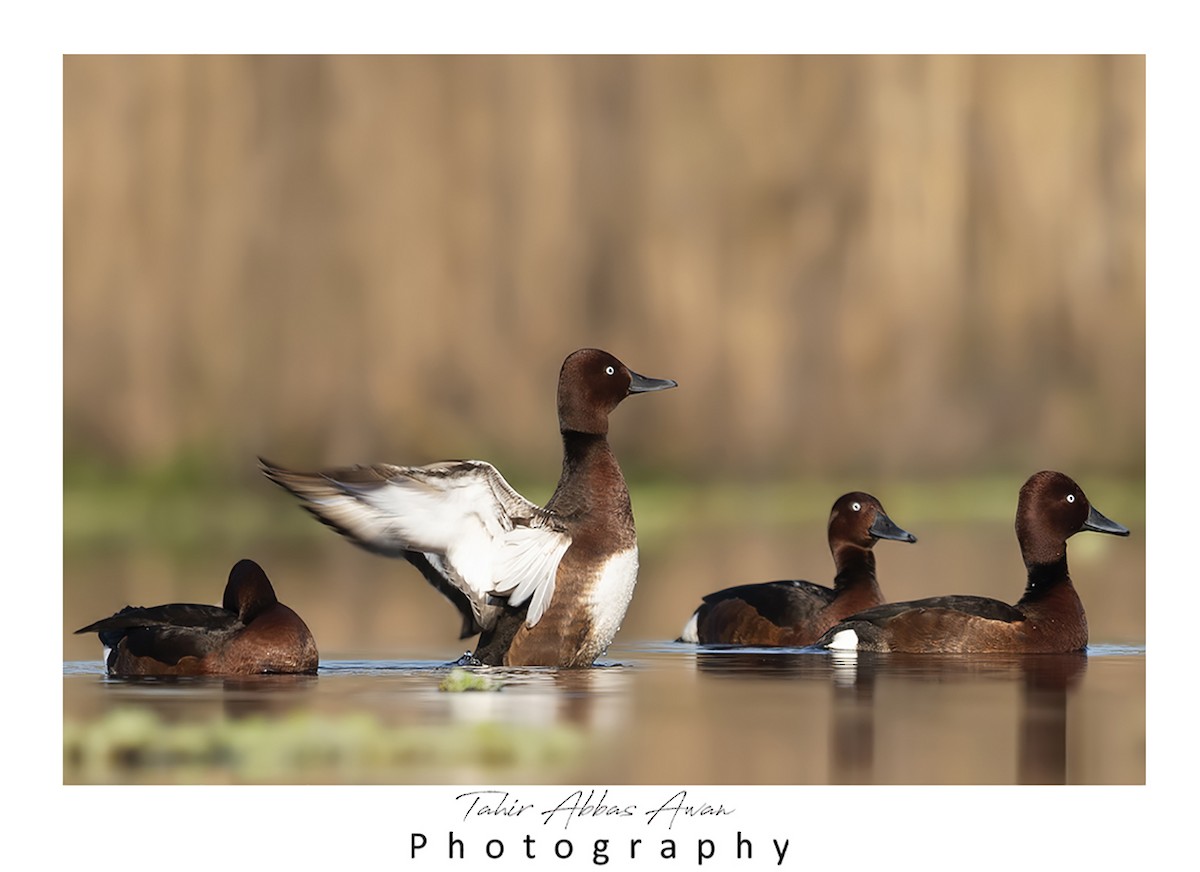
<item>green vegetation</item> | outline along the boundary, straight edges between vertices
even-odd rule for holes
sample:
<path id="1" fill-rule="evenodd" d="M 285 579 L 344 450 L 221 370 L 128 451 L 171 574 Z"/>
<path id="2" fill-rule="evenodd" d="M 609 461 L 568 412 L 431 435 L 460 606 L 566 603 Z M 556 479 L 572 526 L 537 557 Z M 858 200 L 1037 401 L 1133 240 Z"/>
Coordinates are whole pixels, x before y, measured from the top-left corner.
<path id="1" fill-rule="evenodd" d="M 433 773 L 463 780 L 509 776 L 534 777 L 548 769 L 573 765 L 584 751 L 585 737 L 579 729 L 565 725 L 544 727 L 488 723 L 390 726 L 368 712 L 333 715 L 303 711 L 272 719 L 257 715 L 238 719 L 220 718 L 204 722 L 170 722 L 144 708 L 120 708 L 86 724 L 68 719 L 64 724 L 64 783 L 420 783 Z"/>
<path id="2" fill-rule="evenodd" d="M 503 682 L 491 677 L 456 667 L 439 683 L 439 691 L 456 693 L 470 691 L 497 691 L 502 688 Z"/>
<path id="3" fill-rule="evenodd" d="M 218 542 L 236 549 L 268 540 L 283 542 L 308 540 L 314 526 L 310 518 L 255 472 L 253 466 L 242 476 L 231 474 L 228 469 L 189 452 L 166 464 L 122 468 L 76 459 L 65 463 L 63 500 L 64 545 L 67 550 L 98 551 L 136 547 L 158 548 L 183 553 L 207 551 Z"/>
<path id="4" fill-rule="evenodd" d="M 217 542 L 235 549 L 267 542 L 301 546 L 328 534 L 283 493 L 263 482 L 260 488 L 219 473 L 199 477 L 185 470 L 167 468 L 126 474 L 66 471 L 64 494 L 64 546 L 69 550 L 89 551 L 132 547 L 203 553 Z M 854 486 L 873 490 L 902 523 L 1011 521 L 1022 474 L 969 478 L 853 482 L 851 478 L 761 482 L 741 481 L 696 482 L 655 480 L 630 480 L 639 535 L 646 546 L 679 530 L 716 529 L 734 520 L 767 528 L 824 520 L 835 497 Z M 1076 477 L 1105 513 L 1127 524 L 1142 524 L 1145 514 L 1145 483 L 1139 479 L 1098 477 L 1079 471 Z M 550 495 L 553 483 L 514 480 L 513 485 L 536 500 Z"/>

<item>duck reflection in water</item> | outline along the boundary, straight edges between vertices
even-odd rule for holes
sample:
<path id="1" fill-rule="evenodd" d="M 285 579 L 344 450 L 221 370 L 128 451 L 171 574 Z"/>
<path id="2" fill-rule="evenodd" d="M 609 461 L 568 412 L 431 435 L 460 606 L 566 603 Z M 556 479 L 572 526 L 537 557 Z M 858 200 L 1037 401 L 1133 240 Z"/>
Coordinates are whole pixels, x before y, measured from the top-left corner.
<path id="1" fill-rule="evenodd" d="M 872 784 L 880 781 L 874 762 L 876 714 L 880 707 L 875 691 L 878 684 L 978 683 L 982 681 L 1020 682 L 1022 690 L 1018 713 L 1017 761 L 1012 784 L 1067 784 L 1067 717 L 1069 696 L 1079 685 L 1087 668 L 1086 652 L 1045 655 L 995 655 L 967 658 L 945 655 L 864 654 L 823 656 L 814 652 L 793 653 L 718 649 L 697 652 L 696 661 L 699 672 L 721 678 L 785 678 L 827 682 L 832 688 L 829 740 L 830 784 Z"/>
<path id="2" fill-rule="evenodd" d="M 199 715 L 238 718 L 263 715 L 278 716 L 311 710 L 313 692 L 318 688 L 319 678 L 311 674 L 265 674 L 241 676 L 109 676 L 104 679 L 106 690 L 103 697 L 105 708 L 111 710 L 129 707 L 152 710 L 167 722 L 194 720 Z"/>
<path id="3" fill-rule="evenodd" d="M 501 692 L 454 692 L 437 694 L 436 708 L 443 708 L 451 721 L 458 723 L 490 722 L 494 721 L 542 727 L 569 726 L 605 734 L 615 734 L 629 726 L 631 679 L 628 667 L 601 665 L 588 670 L 537 668 L 500 668 L 474 667 L 495 682 Z"/>

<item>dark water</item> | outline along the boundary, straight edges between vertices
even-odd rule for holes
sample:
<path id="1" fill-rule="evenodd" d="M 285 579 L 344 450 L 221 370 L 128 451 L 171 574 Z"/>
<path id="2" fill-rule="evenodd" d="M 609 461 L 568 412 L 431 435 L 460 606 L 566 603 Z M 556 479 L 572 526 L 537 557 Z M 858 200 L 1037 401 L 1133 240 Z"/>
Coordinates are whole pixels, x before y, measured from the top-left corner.
<path id="1" fill-rule="evenodd" d="M 612 649 L 597 669 L 475 669 L 500 683 L 496 691 L 452 692 L 438 690 L 452 669 L 443 661 L 327 661 L 317 675 L 211 679 L 109 679 L 96 662 L 68 662 L 63 671 L 67 782 L 467 783 L 736 784 L 1136 784 L 1145 782 L 1145 651 L 1139 646 L 1096 645 L 1083 654 L 1015 657 L 845 656 L 808 650 L 704 649 L 670 642 Z"/>

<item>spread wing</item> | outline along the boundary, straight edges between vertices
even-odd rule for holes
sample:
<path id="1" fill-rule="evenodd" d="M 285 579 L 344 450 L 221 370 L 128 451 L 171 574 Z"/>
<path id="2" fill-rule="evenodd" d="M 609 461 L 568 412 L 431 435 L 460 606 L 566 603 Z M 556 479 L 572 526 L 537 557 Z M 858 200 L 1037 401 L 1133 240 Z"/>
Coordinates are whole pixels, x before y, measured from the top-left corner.
<path id="1" fill-rule="evenodd" d="M 490 463 L 478 461 L 448 461 L 414 468 L 379 464 L 308 473 L 286 470 L 260 458 L 262 470 L 268 478 L 293 493 L 314 516 L 358 545 L 377 554 L 407 559 L 462 612 L 464 637 L 491 626 L 501 610 L 491 599 L 504 596 L 512 607 L 529 602 L 526 623 L 533 627 L 547 608 L 553 594 L 558 564 L 571 542 L 568 532 L 551 514 L 519 495 Z"/>

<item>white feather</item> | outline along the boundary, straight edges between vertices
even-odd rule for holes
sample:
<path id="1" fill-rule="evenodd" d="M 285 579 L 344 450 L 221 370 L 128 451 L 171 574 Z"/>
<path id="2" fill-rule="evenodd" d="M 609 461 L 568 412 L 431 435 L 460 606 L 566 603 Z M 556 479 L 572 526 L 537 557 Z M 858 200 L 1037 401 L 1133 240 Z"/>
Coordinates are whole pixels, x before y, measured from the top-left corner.
<path id="1" fill-rule="evenodd" d="M 373 551 L 399 556 L 408 551 L 423 552 L 431 566 L 468 597 L 477 621 L 486 628 L 494 621 L 496 610 L 488 608 L 489 597 L 506 595 L 513 606 L 530 601 L 526 624 L 535 625 L 551 602 L 559 562 L 572 541 L 541 509 L 514 491 L 492 465 L 481 461 L 454 461 L 421 467 L 373 466 L 377 480 L 361 481 L 347 471 L 342 482 L 337 471 L 316 475 L 283 473 L 283 482 L 321 516 Z"/>
<path id="2" fill-rule="evenodd" d="M 518 607 L 530 598 L 526 621 L 528 627 L 534 626 L 547 608 L 553 595 L 558 567 L 564 553 L 570 545 L 570 538 L 565 534 L 543 528 L 521 527 L 511 531 L 504 537 L 494 587 L 496 593 L 507 594 L 509 603 Z"/>
<path id="3" fill-rule="evenodd" d="M 698 634 L 698 609 L 692 615 L 688 622 L 683 629 L 680 636 L 680 641 L 694 643 L 699 643 Z"/>
<path id="4" fill-rule="evenodd" d="M 589 612 L 592 618 L 592 641 L 598 653 L 602 653 L 608 646 L 619 629 L 631 600 L 636 582 L 639 562 L 637 547 L 612 555 L 601 568 L 596 582 L 591 588 Z"/>
<path id="5" fill-rule="evenodd" d="M 852 629 L 846 629 L 838 632 L 834 635 L 827 646 L 828 649 L 840 651 L 857 651 L 858 647 L 858 640 L 857 633 Z"/>

